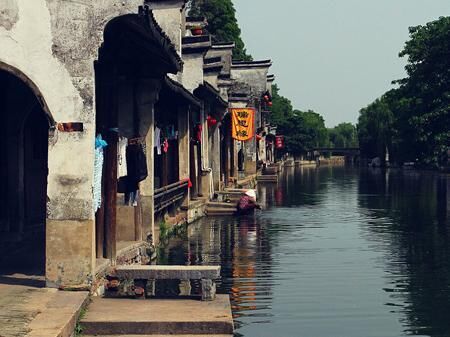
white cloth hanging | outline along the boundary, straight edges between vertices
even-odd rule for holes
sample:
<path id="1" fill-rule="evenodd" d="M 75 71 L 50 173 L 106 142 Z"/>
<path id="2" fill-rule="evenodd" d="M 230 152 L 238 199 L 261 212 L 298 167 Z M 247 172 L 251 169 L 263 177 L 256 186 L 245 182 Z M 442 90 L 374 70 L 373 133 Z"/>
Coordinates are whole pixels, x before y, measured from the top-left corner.
<path id="1" fill-rule="evenodd" d="M 155 127 L 154 136 L 154 146 L 155 146 L 157 150 L 157 154 L 160 155 L 161 155 L 161 129 L 157 127 Z"/>
<path id="2" fill-rule="evenodd" d="M 95 212 L 101 207 L 102 201 L 102 195 L 101 191 L 102 183 L 102 176 L 104 157 L 103 151 L 103 147 L 99 147 L 95 149 L 94 169 L 93 190 L 93 207 Z"/>
<path id="3" fill-rule="evenodd" d="M 126 153 L 126 149 L 128 145 L 128 139 L 124 137 L 120 137 L 118 143 L 118 157 L 117 159 L 118 161 L 117 178 L 119 178 L 127 176 L 127 172 Z"/>

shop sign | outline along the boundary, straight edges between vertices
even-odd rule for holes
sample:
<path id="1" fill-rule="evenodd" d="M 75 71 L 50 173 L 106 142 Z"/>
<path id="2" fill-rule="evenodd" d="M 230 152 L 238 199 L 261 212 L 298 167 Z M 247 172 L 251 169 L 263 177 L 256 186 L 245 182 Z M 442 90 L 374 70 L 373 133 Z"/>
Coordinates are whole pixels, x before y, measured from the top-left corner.
<path id="1" fill-rule="evenodd" d="M 232 118 L 232 136 L 235 140 L 242 141 L 247 141 L 253 138 L 254 134 L 254 124 L 255 108 L 231 108 L 230 111 Z"/>

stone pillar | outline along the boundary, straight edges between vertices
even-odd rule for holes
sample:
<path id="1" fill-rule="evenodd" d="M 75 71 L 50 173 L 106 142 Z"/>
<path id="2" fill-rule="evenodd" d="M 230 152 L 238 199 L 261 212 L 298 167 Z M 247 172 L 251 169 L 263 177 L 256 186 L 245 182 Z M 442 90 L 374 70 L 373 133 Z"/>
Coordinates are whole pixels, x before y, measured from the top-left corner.
<path id="1" fill-rule="evenodd" d="M 94 156 L 94 128 L 93 124 L 84 123 L 84 132 L 66 132 L 50 131 L 49 144 L 48 168 L 49 168 L 47 193 L 48 197 L 46 232 L 46 283 L 48 287 L 89 287 L 94 274 L 95 262 L 95 224 L 92 199 L 92 183 Z M 82 158 L 82 160 L 74 160 L 74 158 Z"/>
<path id="2" fill-rule="evenodd" d="M 220 174 L 221 163 L 220 158 L 221 154 L 220 135 L 219 127 L 215 126 L 210 129 L 211 133 L 210 142 L 210 162 L 212 170 L 212 177 L 215 191 L 219 191 L 221 177 Z"/>
<path id="3" fill-rule="evenodd" d="M 202 279 L 201 282 L 202 292 L 201 297 L 202 295 L 202 301 L 212 301 L 215 299 L 216 295 L 216 285 L 214 281 L 209 279 Z"/>
<path id="4" fill-rule="evenodd" d="M 177 112 L 178 118 L 178 140 L 179 162 L 179 180 L 189 179 L 190 175 L 190 127 L 189 123 L 190 119 L 190 109 L 183 108 L 179 107 Z M 182 204 L 185 207 L 189 207 L 190 193 L 189 188 L 187 193 L 184 198 Z"/>
<path id="5" fill-rule="evenodd" d="M 201 153 L 202 165 L 204 169 L 208 169 L 212 167 L 211 166 L 209 155 L 209 129 L 206 117 L 207 117 L 208 111 L 204 105 L 202 116 L 202 125 L 203 129 L 202 136 Z M 200 167 L 199 178 L 201 181 L 200 187 L 201 189 L 200 193 L 205 197 L 206 195 L 209 199 L 210 192 L 211 172 L 204 171 Z"/>
<path id="6" fill-rule="evenodd" d="M 145 136 L 147 167 L 148 171 L 148 175 L 146 179 L 140 183 L 141 204 L 142 212 L 142 224 L 143 228 L 142 233 L 144 237 L 141 239 L 145 240 L 151 236 L 152 243 L 154 243 L 155 237 L 154 208 L 154 129 L 155 125 L 154 116 L 154 107 L 155 103 L 158 99 L 159 92 L 161 87 L 161 80 L 148 79 L 146 80 L 141 80 L 139 86 L 139 93 L 138 97 L 139 101 L 140 127 L 140 135 Z"/>

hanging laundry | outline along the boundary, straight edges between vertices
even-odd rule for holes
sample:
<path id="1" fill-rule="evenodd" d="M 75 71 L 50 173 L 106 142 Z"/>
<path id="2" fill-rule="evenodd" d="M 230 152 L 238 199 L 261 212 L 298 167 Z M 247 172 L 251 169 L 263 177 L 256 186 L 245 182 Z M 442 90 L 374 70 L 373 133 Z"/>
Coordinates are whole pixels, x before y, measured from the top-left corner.
<path id="1" fill-rule="evenodd" d="M 106 141 L 103 140 L 100 134 L 95 138 L 94 163 L 93 190 L 93 208 L 95 213 L 101 206 L 102 202 L 102 178 L 104 158 L 104 154 L 103 150 L 107 145 Z"/>
<path id="2" fill-rule="evenodd" d="M 141 143 L 128 145 L 126 152 L 127 172 L 127 176 L 120 179 L 119 184 L 124 184 L 125 198 L 125 204 L 128 205 L 137 206 L 138 199 L 139 195 L 139 182 L 143 181 L 148 176 L 147 161 L 143 146 Z M 121 190 L 124 188 L 122 186 Z"/>
<path id="3" fill-rule="evenodd" d="M 167 138 L 165 138 L 163 144 L 163 149 L 164 153 L 167 153 L 169 148 L 169 143 Z"/>
<path id="4" fill-rule="evenodd" d="M 118 152 L 117 157 L 118 163 L 117 176 L 118 180 L 119 178 L 127 176 L 126 152 L 126 149 L 128 145 L 128 139 L 124 137 L 120 137 L 118 143 Z"/>
<path id="5" fill-rule="evenodd" d="M 173 140 L 177 138 L 176 137 L 175 126 L 174 125 L 170 125 L 166 127 L 166 133 L 167 137 L 169 140 Z"/>
<path id="6" fill-rule="evenodd" d="M 95 148 L 96 148 L 102 147 L 103 148 L 107 146 L 107 142 L 102 138 L 101 134 L 98 134 L 95 140 Z"/>
<path id="7" fill-rule="evenodd" d="M 137 207 L 138 205 L 140 194 L 139 190 L 134 191 L 125 193 L 125 197 L 124 202 L 126 206 L 132 206 Z"/>
<path id="8" fill-rule="evenodd" d="M 156 147 L 158 156 L 159 155 L 161 155 L 161 129 L 157 127 L 155 127 L 154 134 L 154 147 Z"/>
<path id="9" fill-rule="evenodd" d="M 194 128 L 194 139 L 199 143 L 203 142 L 202 141 L 202 134 L 203 128 L 201 124 L 199 122 Z"/>

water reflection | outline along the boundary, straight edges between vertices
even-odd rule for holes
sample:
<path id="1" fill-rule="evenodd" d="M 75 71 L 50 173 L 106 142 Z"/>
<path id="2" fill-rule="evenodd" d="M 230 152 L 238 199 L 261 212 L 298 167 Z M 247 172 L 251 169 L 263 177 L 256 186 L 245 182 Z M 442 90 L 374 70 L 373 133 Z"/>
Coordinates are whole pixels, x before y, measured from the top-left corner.
<path id="1" fill-rule="evenodd" d="M 277 184 L 266 184 L 259 187 L 260 202 L 264 204 L 264 211 L 252 217 L 206 218 L 190 226 L 187 239 L 172 242 L 165 258 L 167 263 L 221 264 L 223 277 L 218 285 L 218 292 L 230 294 L 238 335 L 249 336 L 394 337 L 409 335 L 422 336 L 450 336 L 450 281 L 449 220 L 448 216 L 450 179 L 442 175 L 427 173 L 323 167 L 319 168 L 286 168 Z"/>
<path id="2" fill-rule="evenodd" d="M 361 174 L 359 182 L 359 204 L 368 211 L 373 220 L 366 228 L 372 236 L 371 240 L 387 247 L 385 258 L 385 271 L 390 284 L 385 290 L 390 293 L 391 301 L 390 305 L 395 306 L 397 311 L 405 315 L 402 319 L 405 334 L 432 336 L 450 336 L 450 321 L 447 316 L 450 311 L 450 259 L 448 210 L 450 201 L 448 193 L 450 182 L 446 176 L 428 173 L 419 173 L 411 171 L 397 171 L 379 172 L 370 170 Z"/>

